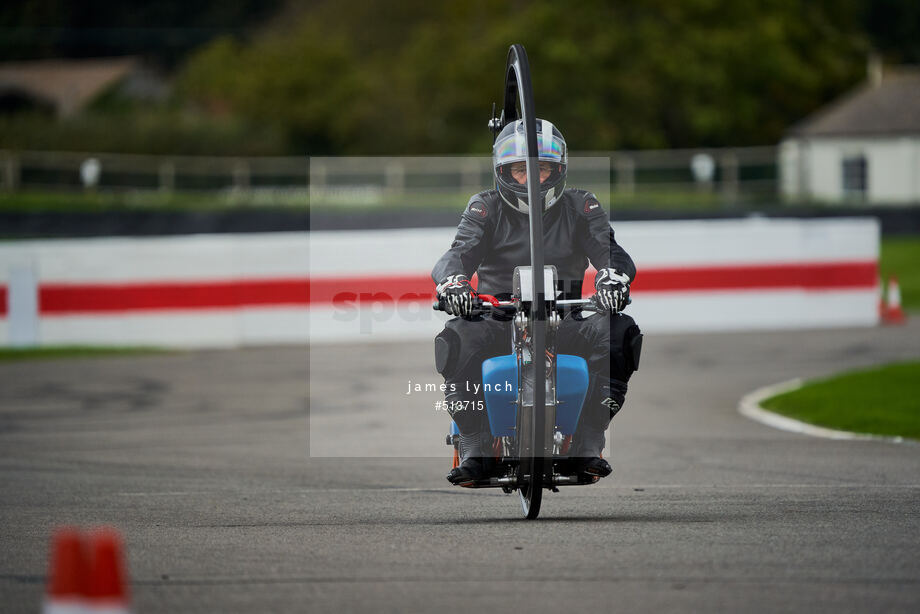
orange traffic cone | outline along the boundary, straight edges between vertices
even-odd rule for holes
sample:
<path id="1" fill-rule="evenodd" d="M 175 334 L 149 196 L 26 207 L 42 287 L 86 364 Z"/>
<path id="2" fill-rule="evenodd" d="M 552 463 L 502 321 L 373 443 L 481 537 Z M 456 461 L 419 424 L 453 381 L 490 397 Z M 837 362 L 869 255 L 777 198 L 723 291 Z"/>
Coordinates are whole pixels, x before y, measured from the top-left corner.
<path id="1" fill-rule="evenodd" d="M 902 324 L 906 322 L 906 316 L 901 305 L 901 295 L 898 282 L 895 277 L 891 277 L 888 282 L 886 303 L 883 315 L 883 322 L 890 324 Z"/>
<path id="2" fill-rule="evenodd" d="M 91 571 L 86 602 L 86 613 L 130 614 L 129 596 L 125 580 L 126 574 L 124 562 L 122 541 L 118 532 L 108 527 L 92 532 L 89 537 L 91 554 L 90 561 Z"/>
<path id="3" fill-rule="evenodd" d="M 82 536 L 75 528 L 61 528 L 56 531 L 53 538 L 48 580 L 43 608 L 44 614 L 73 614 L 84 612 L 84 599 L 88 586 L 86 554 Z"/>

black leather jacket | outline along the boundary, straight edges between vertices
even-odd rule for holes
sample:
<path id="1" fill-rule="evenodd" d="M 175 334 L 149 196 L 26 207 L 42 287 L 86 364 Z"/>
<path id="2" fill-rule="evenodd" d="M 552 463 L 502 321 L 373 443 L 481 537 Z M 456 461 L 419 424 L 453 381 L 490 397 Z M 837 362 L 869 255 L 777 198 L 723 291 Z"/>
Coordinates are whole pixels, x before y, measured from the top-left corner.
<path id="1" fill-rule="evenodd" d="M 530 265 L 529 228 L 528 216 L 504 204 L 496 190 L 489 190 L 473 196 L 463 214 L 451 247 L 436 263 L 431 276 L 437 284 L 452 275 L 463 274 L 470 279 L 475 271 L 479 274 L 477 292 L 506 297 L 511 295 L 514 267 Z M 596 269 L 611 267 L 633 279 L 636 273 L 635 266 L 627 252 L 616 243 L 607 213 L 592 193 L 570 188 L 544 213 L 544 259 L 546 265 L 555 265 L 565 298 L 580 298 L 584 275 L 589 260 Z"/>

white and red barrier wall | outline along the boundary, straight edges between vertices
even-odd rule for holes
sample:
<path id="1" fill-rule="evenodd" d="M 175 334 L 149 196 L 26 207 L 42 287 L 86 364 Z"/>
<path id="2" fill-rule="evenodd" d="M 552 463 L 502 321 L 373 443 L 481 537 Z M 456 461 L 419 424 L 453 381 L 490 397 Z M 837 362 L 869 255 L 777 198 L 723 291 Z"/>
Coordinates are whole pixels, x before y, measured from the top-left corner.
<path id="1" fill-rule="evenodd" d="M 0 345 L 62 345 L 75 344 L 185 346 L 232 346 L 249 344 L 350 342 L 432 338 L 447 316 L 432 311 L 433 287 L 428 271 L 452 240 L 454 228 L 340 231 L 163 237 L 19 241 L 0 244 Z M 621 222 L 615 225 L 617 239 L 634 257 L 638 270 L 628 311 L 646 332 L 734 330 L 876 325 L 878 318 L 878 278 L 879 227 L 875 219 L 756 219 L 662 222 Z M 585 291 L 592 289 L 593 271 L 589 271 Z"/>

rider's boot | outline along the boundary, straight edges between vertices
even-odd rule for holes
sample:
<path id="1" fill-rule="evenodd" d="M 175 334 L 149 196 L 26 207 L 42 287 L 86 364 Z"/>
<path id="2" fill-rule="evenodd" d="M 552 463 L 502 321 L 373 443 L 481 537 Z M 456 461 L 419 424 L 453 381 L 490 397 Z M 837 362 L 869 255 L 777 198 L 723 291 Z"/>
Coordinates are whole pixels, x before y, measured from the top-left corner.
<path id="1" fill-rule="evenodd" d="M 484 474 L 483 461 L 481 454 L 482 434 L 478 432 L 465 434 L 461 432 L 459 437 L 461 457 L 459 465 L 451 470 L 446 477 L 452 483 L 456 485 L 468 485 L 482 478 Z"/>
<path id="2" fill-rule="evenodd" d="M 594 428 L 585 428 L 581 433 L 572 455 L 575 465 L 576 473 L 589 476 L 606 477 L 612 472 L 612 468 L 606 460 L 601 457 L 605 442 L 605 430 L 598 430 Z"/>
<path id="3" fill-rule="evenodd" d="M 449 408 L 461 408 L 451 410 L 451 416 L 460 431 L 460 463 L 447 474 L 446 479 L 455 485 L 469 485 L 487 476 L 493 469 L 493 458 L 491 450 L 493 440 L 485 411 L 476 409 L 468 409 L 469 400 L 458 393 L 453 393 L 446 396 Z"/>
<path id="4" fill-rule="evenodd" d="M 610 464 L 601 456 L 605 443 L 605 433 L 612 418 L 618 413 L 625 401 L 626 383 L 615 379 L 604 379 L 597 388 L 595 399 L 600 400 L 590 404 L 593 411 L 585 415 L 580 426 L 575 448 L 571 455 L 575 463 L 576 472 L 587 476 L 604 477 L 608 476 L 612 471 Z"/>

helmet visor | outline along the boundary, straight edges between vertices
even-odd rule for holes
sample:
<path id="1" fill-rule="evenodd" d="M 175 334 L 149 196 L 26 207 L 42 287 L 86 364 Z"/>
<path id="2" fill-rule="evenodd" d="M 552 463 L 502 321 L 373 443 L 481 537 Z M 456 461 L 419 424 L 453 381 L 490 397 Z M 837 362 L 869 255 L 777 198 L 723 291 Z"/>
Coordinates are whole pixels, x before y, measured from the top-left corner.
<path id="1" fill-rule="evenodd" d="M 499 166 L 496 170 L 497 176 L 503 181 L 510 186 L 525 186 L 526 182 L 526 161 L 522 160 L 521 160 Z M 541 160 L 539 163 L 539 175 L 541 184 L 555 185 L 565 170 L 564 166 L 560 163 Z M 526 187 L 522 187 L 521 190 L 526 192 Z"/>
<path id="2" fill-rule="evenodd" d="M 494 169 L 503 166 L 512 162 L 523 161 L 527 159 L 527 151 L 522 122 L 516 130 L 496 140 L 493 150 L 493 161 Z M 538 160 L 566 164 L 566 145 L 564 140 L 550 131 L 538 132 Z"/>

